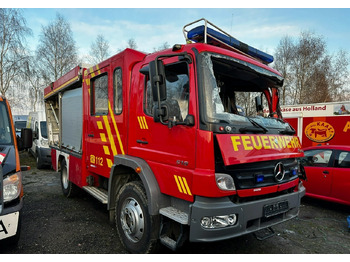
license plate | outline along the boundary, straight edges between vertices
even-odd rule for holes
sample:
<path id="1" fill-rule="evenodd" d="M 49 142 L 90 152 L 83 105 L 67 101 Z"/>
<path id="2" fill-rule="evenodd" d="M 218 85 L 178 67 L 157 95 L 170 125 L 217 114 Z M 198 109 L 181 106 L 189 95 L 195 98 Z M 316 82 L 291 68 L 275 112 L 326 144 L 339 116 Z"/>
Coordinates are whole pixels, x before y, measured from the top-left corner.
<path id="1" fill-rule="evenodd" d="M 2 216 L 0 216 L 0 240 L 3 239 L 10 237 L 15 235 L 17 231 L 19 215 L 19 212 L 14 212 L 16 213 L 12 213 Z"/>
<path id="2" fill-rule="evenodd" d="M 288 201 L 282 201 L 277 203 L 266 205 L 263 208 L 264 216 L 266 217 L 270 217 L 284 212 L 289 210 L 289 208 Z"/>

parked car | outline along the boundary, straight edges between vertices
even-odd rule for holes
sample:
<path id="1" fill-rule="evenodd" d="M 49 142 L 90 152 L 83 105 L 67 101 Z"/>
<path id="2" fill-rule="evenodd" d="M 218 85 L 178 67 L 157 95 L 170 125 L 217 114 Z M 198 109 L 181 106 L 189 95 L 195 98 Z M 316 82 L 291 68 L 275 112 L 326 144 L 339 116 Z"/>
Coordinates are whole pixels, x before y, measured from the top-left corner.
<path id="1" fill-rule="evenodd" d="M 30 112 L 27 123 L 27 128 L 32 129 L 33 133 L 33 142 L 32 146 L 29 150 L 30 152 L 36 159 L 37 168 L 41 169 L 46 166 L 51 166 L 51 149 L 49 148 L 48 141 L 46 121 L 45 111 L 38 111 L 36 112 Z"/>
<path id="2" fill-rule="evenodd" d="M 303 182 L 306 189 L 306 196 L 312 197 L 343 204 L 350 205 L 350 146 L 343 146 L 330 145 L 326 146 L 317 146 L 304 148 L 305 156 L 302 160 L 302 164 L 305 169 L 307 180 Z"/>

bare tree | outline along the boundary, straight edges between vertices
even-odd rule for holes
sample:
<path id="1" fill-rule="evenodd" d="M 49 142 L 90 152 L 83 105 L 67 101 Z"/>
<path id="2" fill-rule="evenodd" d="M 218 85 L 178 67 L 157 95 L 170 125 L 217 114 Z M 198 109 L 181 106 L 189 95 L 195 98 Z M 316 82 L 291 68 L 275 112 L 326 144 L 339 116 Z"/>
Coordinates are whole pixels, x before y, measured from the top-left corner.
<path id="1" fill-rule="evenodd" d="M 276 69 L 277 70 L 281 73 L 285 80 L 284 84 L 280 93 L 281 93 L 281 103 L 286 105 L 287 97 L 290 93 L 290 84 L 292 81 L 292 63 L 294 55 L 295 50 L 294 48 L 294 44 L 292 38 L 288 36 L 284 36 L 280 41 L 275 55 L 277 58 L 274 65 Z"/>
<path id="2" fill-rule="evenodd" d="M 109 42 L 106 40 L 105 39 L 103 35 L 99 34 L 96 39 L 91 45 L 90 54 L 91 60 L 90 58 L 92 64 L 96 64 L 104 60 L 110 56 L 109 46 Z"/>
<path id="3" fill-rule="evenodd" d="M 153 48 L 154 53 L 155 52 L 170 48 L 170 46 L 168 42 L 164 42 L 163 44 L 156 48 Z"/>
<path id="4" fill-rule="evenodd" d="M 276 57 L 275 68 L 281 72 L 285 79 L 284 86 L 282 89 L 281 104 L 300 104 L 305 103 L 328 102 L 342 100 L 340 94 L 349 81 L 349 72 L 348 68 L 349 62 L 349 56 L 344 51 L 340 51 L 337 55 L 331 55 L 327 54 L 326 44 L 322 36 L 318 36 L 310 32 L 302 32 L 298 40 L 296 41 L 289 37 L 284 37 L 277 48 L 275 56 Z"/>
<path id="5" fill-rule="evenodd" d="M 0 93 L 5 95 L 9 88 L 13 85 L 15 80 L 23 74 L 22 66 L 28 56 L 27 53 L 25 43 L 26 36 L 30 35 L 31 31 L 26 25 L 26 20 L 22 15 L 20 10 L 14 9 L 5 9 L 1 8 L 0 11 Z"/>
<path id="6" fill-rule="evenodd" d="M 131 38 L 128 40 L 128 46 L 126 47 L 133 49 L 137 49 L 137 45 L 135 39 Z"/>
<path id="7" fill-rule="evenodd" d="M 36 52 L 37 61 L 40 68 L 40 73 L 47 84 L 55 80 L 63 75 L 71 69 L 77 64 L 77 51 L 70 25 L 63 16 L 57 13 L 55 20 L 46 26 L 42 26 L 42 30 Z"/>
<path id="8" fill-rule="evenodd" d="M 34 112 L 37 111 L 38 107 L 43 107 L 43 90 L 46 85 L 44 81 L 41 76 L 40 72 L 36 66 L 36 60 L 34 56 L 30 57 L 25 65 L 25 79 L 24 77 L 25 82 L 29 85 L 29 97 L 31 105 L 31 107 Z"/>

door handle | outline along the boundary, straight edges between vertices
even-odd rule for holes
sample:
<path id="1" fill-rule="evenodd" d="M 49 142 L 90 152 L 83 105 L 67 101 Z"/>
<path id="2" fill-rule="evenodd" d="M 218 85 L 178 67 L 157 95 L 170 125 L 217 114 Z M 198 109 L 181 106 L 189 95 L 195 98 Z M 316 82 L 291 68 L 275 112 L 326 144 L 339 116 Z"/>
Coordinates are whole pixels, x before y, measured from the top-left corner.
<path id="1" fill-rule="evenodd" d="M 140 140 L 135 141 L 140 144 L 148 144 L 148 141 Z"/>
<path id="2" fill-rule="evenodd" d="M 94 134 L 88 134 L 88 137 L 94 137 Z"/>
<path id="3" fill-rule="evenodd" d="M 322 172 L 324 176 L 325 179 L 329 173 L 330 172 L 326 170 Z"/>

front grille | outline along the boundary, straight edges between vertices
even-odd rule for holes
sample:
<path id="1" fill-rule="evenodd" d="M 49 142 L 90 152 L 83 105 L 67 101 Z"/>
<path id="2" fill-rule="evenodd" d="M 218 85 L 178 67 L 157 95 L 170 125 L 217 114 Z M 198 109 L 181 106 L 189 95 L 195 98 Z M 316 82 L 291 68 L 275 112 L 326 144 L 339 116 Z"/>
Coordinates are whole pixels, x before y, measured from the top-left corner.
<path id="1" fill-rule="evenodd" d="M 293 171 L 297 166 L 297 161 L 293 158 L 291 159 L 287 159 L 266 161 L 260 162 L 250 163 L 228 166 L 221 166 L 221 168 L 217 166 L 217 172 L 222 172 L 230 175 L 234 178 L 235 185 L 238 190 L 254 188 L 270 186 L 274 185 L 288 182 L 293 180 L 297 178 L 297 175 Z M 285 173 L 284 178 L 280 181 L 276 181 L 274 171 L 277 163 L 280 162 L 283 164 L 285 169 Z"/>

